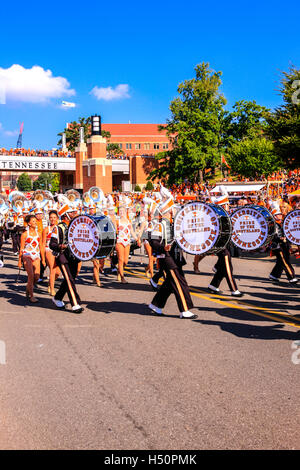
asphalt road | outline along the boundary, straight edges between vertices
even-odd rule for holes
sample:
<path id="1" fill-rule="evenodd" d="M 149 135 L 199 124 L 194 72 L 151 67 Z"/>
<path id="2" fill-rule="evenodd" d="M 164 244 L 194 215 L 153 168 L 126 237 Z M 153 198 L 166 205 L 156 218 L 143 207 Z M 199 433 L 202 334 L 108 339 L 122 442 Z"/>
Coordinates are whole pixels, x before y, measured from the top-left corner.
<path id="1" fill-rule="evenodd" d="M 232 299 L 225 281 L 221 284 L 225 295 L 213 296 L 205 290 L 212 276 L 211 270 L 216 258 L 210 255 L 200 263 L 201 274 L 194 274 L 191 269 L 192 256 L 188 256 L 186 271 L 198 320 L 180 320 L 174 296 L 169 298 L 163 319 L 152 315 L 147 307 L 154 295 L 144 274 L 144 258 L 138 253 L 129 262 L 126 285 L 117 282 L 116 277 L 108 272 L 102 278 L 103 288 L 92 285 L 92 271 L 90 262 L 84 265 L 78 281 L 78 288 L 86 310 L 80 315 L 72 314 L 69 304 L 66 311 L 58 311 L 52 303 L 44 284 L 36 293 L 39 303 L 34 305 L 25 300 L 25 274 L 21 271 L 20 282 L 16 286 L 17 260 L 7 243 L 5 249 L 5 267 L 0 270 L 0 363 L 0 393 L 0 449 L 287 449 L 300 449 L 300 341 L 300 321 L 299 300 L 300 286 L 290 287 L 284 275 L 281 283 L 275 286 L 267 280 L 275 258 L 234 258 L 233 263 L 239 289 L 247 294 L 241 299 Z M 296 272 L 300 277 L 300 265 L 294 261 Z"/>

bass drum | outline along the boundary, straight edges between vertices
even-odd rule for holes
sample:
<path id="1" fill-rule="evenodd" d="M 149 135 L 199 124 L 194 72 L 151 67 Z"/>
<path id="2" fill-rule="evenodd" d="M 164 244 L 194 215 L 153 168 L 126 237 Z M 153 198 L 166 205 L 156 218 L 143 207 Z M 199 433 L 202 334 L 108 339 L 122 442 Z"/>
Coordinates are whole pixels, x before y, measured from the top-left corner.
<path id="1" fill-rule="evenodd" d="M 276 232 L 276 223 L 272 215 L 265 207 L 254 205 L 247 205 L 236 210 L 231 214 L 232 230 L 232 241 L 234 245 L 243 250 L 248 251 L 253 251 L 267 246 L 272 240 Z"/>
<path id="2" fill-rule="evenodd" d="M 187 204 L 176 214 L 174 222 L 174 238 L 181 249 L 186 252 L 193 255 L 200 254 L 216 254 L 224 249 L 230 241 L 232 229 L 229 215 L 222 207 L 214 204 L 208 204 L 200 202 L 193 202 Z"/>
<path id="3" fill-rule="evenodd" d="M 299 209 L 291 211 L 287 214 L 283 222 L 283 226 L 282 226 L 284 234 L 288 241 L 291 243 L 299 246 L 300 244 L 300 209 Z"/>
<path id="4" fill-rule="evenodd" d="M 70 222 L 68 230 L 68 245 L 71 252 L 75 257 L 81 261 L 87 261 L 93 258 L 101 259 L 108 257 L 114 248 L 116 241 L 116 230 L 110 218 L 106 216 L 95 216 L 81 215 L 76 217 Z"/>

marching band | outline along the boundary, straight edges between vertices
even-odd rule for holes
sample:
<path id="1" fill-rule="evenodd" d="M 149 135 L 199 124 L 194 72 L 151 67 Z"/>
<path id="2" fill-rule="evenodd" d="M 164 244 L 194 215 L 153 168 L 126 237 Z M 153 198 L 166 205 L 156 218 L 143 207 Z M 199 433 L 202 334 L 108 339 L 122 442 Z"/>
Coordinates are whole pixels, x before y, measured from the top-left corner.
<path id="1" fill-rule="evenodd" d="M 195 200 L 184 204 L 176 202 L 172 193 L 160 183 L 159 190 L 144 193 L 140 195 L 116 193 L 105 196 L 101 188 L 93 187 L 81 196 L 75 189 L 54 196 L 48 191 L 36 190 L 28 200 L 21 191 L 12 191 L 8 197 L 0 194 L 0 268 L 5 265 L 2 250 L 3 244 L 11 237 L 13 254 L 18 255 L 18 269 L 24 268 L 27 274 L 26 298 L 33 303 L 39 302 L 34 293 L 35 284 L 43 281 L 45 268 L 49 268 L 48 291 L 57 309 L 65 309 L 64 297 L 67 293 L 74 313 L 80 313 L 84 310 L 76 286 L 76 278 L 80 272 L 82 262 L 91 260 L 93 264 L 93 283 L 101 288 L 100 275 L 103 271 L 105 259 L 110 260 L 112 272 L 116 272 L 118 281 L 127 284 L 124 270 L 134 250 L 143 248 L 148 258 L 146 274 L 152 287 L 156 292 L 149 308 L 153 314 L 161 315 L 170 295 L 174 293 L 181 319 L 194 319 L 198 317 L 191 312 L 193 304 L 183 269 L 186 253 L 194 256 L 194 273 L 199 273 L 199 263 L 205 256 L 216 255 L 218 259 L 213 268 L 213 277 L 207 288 L 212 294 L 221 294 L 219 287 L 225 277 L 232 297 L 241 297 L 233 272 L 231 257 L 242 252 L 269 251 L 277 260 L 268 278 L 273 283 L 278 283 L 284 271 L 291 286 L 298 282 L 290 257 L 291 252 L 299 252 L 300 240 L 300 213 L 299 204 L 292 207 L 287 200 L 276 201 L 268 199 L 249 205 L 242 197 L 235 208 L 230 207 L 228 194 L 225 188 L 220 185 L 218 197 L 206 191 Z M 61 273 L 63 279 L 56 293 L 55 284 Z"/>

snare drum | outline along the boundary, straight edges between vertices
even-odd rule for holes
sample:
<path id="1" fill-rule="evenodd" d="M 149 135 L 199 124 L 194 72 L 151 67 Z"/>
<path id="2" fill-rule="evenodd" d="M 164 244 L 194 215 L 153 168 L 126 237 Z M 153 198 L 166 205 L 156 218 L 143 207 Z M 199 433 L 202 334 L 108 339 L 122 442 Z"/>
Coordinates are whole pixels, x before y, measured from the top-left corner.
<path id="1" fill-rule="evenodd" d="M 200 202 L 192 202 L 187 204 L 176 214 L 174 222 L 174 237 L 177 243 L 182 250 L 190 254 L 196 255 L 201 254 L 216 254 L 225 248 L 230 240 L 232 231 L 230 218 L 226 211 L 220 206 L 213 204 L 208 204 Z"/>
<path id="2" fill-rule="evenodd" d="M 116 243 L 116 230 L 110 218 L 104 215 L 96 216 L 81 215 L 76 217 L 70 222 L 68 230 L 68 246 L 73 255 L 78 259 L 82 261 L 87 261 L 93 258 L 101 259 L 110 255 Z"/>
<path id="3" fill-rule="evenodd" d="M 254 205 L 247 205 L 236 210 L 231 214 L 232 230 L 232 241 L 234 245 L 245 251 L 253 251 L 265 247 L 270 243 L 276 232 L 276 223 L 272 215 L 265 207 Z"/>
<path id="4" fill-rule="evenodd" d="M 283 226 L 282 226 L 284 234 L 288 241 L 291 243 L 299 246 L 300 244 L 300 209 L 299 209 L 292 211 L 287 214 L 283 222 Z"/>

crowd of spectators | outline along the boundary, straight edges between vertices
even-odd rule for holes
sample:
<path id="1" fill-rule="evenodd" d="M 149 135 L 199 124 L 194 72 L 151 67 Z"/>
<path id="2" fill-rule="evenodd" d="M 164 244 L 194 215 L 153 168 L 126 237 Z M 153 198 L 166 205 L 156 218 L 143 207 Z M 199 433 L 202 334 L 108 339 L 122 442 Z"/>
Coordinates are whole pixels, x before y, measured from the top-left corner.
<path id="1" fill-rule="evenodd" d="M 30 156 L 47 157 L 61 157 L 59 158 L 68 157 L 75 157 L 74 152 L 68 151 L 63 151 L 58 149 L 52 150 L 29 149 L 19 148 L 10 149 L 0 148 L 0 155 L 19 156 L 25 156 L 32 157 Z M 119 160 L 129 160 L 129 155 L 123 154 L 114 155 L 110 154 L 106 154 L 108 159 Z"/>
<path id="2" fill-rule="evenodd" d="M 0 151 L 0 155 L 19 156 L 25 156 L 32 157 L 30 156 L 45 157 L 74 157 L 73 153 L 69 151 L 64 151 L 56 149 L 54 150 L 46 150 L 17 148 L 13 149 L 9 149 L 1 148 Z"/>
<path id="3" fill-rule="evenodd" d="M 107 154 L 107 159 L 118 160 L 129 160 L 129 156 L 125 154 L 111 155 L 113 154 Z"/>

